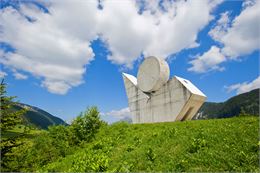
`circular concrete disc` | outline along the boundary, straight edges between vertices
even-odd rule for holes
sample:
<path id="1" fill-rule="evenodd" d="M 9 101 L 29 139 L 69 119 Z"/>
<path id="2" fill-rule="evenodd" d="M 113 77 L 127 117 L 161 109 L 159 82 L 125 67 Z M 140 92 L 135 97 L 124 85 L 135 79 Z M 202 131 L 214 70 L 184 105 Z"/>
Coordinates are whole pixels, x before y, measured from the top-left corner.
<path id="1" fill-rule="evenodd" d="M 146 58 L 140 66 L 138 71 L 137 78 L 138 87 L 143 91 L 146 92 L 150 92 L 155 91 L 157 90 L 169 80 L 169 73 L 170 75 L 169 67 L 166 61 L 162 59 L 160 59 L 152 56 L 147 58 Z"/>

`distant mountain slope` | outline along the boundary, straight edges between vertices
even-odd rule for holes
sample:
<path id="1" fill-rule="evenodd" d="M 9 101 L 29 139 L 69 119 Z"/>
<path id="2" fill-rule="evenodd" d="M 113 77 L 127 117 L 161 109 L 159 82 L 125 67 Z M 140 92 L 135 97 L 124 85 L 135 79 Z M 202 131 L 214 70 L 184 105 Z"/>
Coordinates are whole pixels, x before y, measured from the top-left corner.
<path id="1" fill-rule="evenodd" d="M 260 89 L 256 89 L 249 92 L 238 95 L 231 98 L 224 102 L 220 103 L 209 102 L 205 102 L 200 109 L 195 119 L 202 119 L 221 118 L 225 118 L 239 115 L 242 112 L 253 115 L 259 115 L 259 91 Z"/>
<path id="2" fill-rule="evenodd" d="M 25 108 L 28 110 L 25 114 L 23 118 L 24 118 L 25 122 L 32 125 L 38 127 L 36 128 L 46 129 L 51 125 L 57 125 L 62 124 L 67 125 L 63 120 L 57 117 L 56 117 L 45 111 L 36 107 L 21 103 L 17 103 L 14 107 L 14 109 L 19 110 L 23 108 Z"/>

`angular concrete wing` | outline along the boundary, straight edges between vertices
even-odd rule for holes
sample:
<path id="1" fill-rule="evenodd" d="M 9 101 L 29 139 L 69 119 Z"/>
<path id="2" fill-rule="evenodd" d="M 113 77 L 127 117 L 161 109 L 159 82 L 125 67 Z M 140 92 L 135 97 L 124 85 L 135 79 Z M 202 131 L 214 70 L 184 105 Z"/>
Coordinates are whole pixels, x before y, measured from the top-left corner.
<path id="1" fill-rule="evenodd" d="M 139 89 L 136 77 L 125 73 L 123 73 L 123 77 L 128 100 L 129 107 L 132 115 L 133 123 L 142 123 L 165 122 L 176 121 L 191 120 L 206 99 L 206 96 L 195 86 L 188 80 L 175 76 L 165 84 L 158 90 L 150 93 L 146 93 Z"/>

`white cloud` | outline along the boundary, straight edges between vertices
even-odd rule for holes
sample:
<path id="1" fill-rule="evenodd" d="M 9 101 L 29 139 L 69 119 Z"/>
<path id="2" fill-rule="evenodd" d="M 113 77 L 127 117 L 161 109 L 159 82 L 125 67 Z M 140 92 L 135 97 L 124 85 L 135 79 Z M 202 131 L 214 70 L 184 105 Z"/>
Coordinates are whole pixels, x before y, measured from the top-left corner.
<path id="1" fill-rule="evenodd" d="M 242 6 L 243 8 L 247 8 L 246 7 L 254 5 L 256 2 L 256 0 L 244 0 Z"/>
<path id="2" fill-rule="evenodd" d="M 100 114 L 103 116 L 112 116 L 116 118 L 122 119 L 127 118 L 131 118 L 131 116 L 129 108 L 127 107 L 128 108 L 123 108 L 119 110 L 113 110 L 109 112 L 103 113 Z"/>
<path id="3" fill-rule="evenodd" d="M 66 93 L 71 87 L 71 86 L 66 83 L 62 81 L 56 82 L 55 80 L 53 81 L 49 80 L 45 80 L 45 82 L 44 80 L 41 86 L 44 87 L 48 88 L 48 91 L 52 93 L 61 94 L 61 95 Z"/>
<path id="4" fill-rule="evenodd" d="M 86 71 L 86 64 L 90 63 L 94 56 L 90 42 L 98 38 L 103 40 L 112 54 L 108 59 L 117 64 L 123 64 L 131 67 L 132 63 L 143 53 L 146 56 L 153 55 L 165 58 L 169 55 L 198 45 L 196 41 L 198 32 L 207 25 L 212 18 L 211 11 L 222 1 L 178 1 L 174 2 L 162 1 L 163 10 L 159 5 L 159 1 L 145 1 L 145 10 L 141 13 L 137 13 L 140 8 L 140 3 L 133 1 L 102 1 L 103 10 L 97 9 L 98 1 L 50 1 L 46 3 L 49 13 L 45 13 L 33 5 L 22 5 L 20 12 L 10 7 L 1 10 L 0 19 L 1 26 L 0 41 L 5 42 L 14 47 L 16 51 L 12 53 L 5 53 L 1 61 L 5 66 L 30 73 L 38 77 L 42 80 L 42 86 L 48 89 L 51 93 L 66 94 L 69 89 L 83 83 L 83 75 Z M 28 17 L 33 21 L 28 21 Z"/>
<path id="5" fill-rule="evenodd" d="M 2 71 L 0 71 L 0 78 L 5 78 L 3 77 L 7 76 L 7 73 L 6 73 Z"/>
<path id="6" fill-rule="evenodd" d="M 192 64 L 192 67 L 189 68 L 188 71 L 192 71 L 198 73 L 202 73 L 213 70 L 218 70 L 222 71 L 223 69 L 223 67 L 221 67 L 218 65 L 226 60 L 224 56 L 220 53 L 220 49 L 218 47 L 214 46 L 212 46 L 209 50 L 202 55 L 197 57 L 197 58 L 191 61 L 190 64 Z"/>
<path id="7" fill-rule="evenodd" d="M 236 91 L 237 94 L 239 94 L 243 93 L 248 92 L 254 89 L 260 88 L 260 76 L 258 77 L 254 80 L 251 82 L 245 82 L 231 85 L 227 87 L 224 88 L 226 88 L 228 92 L 235 91 Z"/>
<path id="8" fill-rule="evenodd" d="M 28 78 L 29 77 L 25 75 L 16 71 L 13 73 L 13 74 L 15 78 L 15 79 L 20 80 L 24 80 Z"/>
<path id="9" fill-rule="evenodd" d="M 220 42 L 225 46 L 222 49 L 223 54 L 224 54 L 229 57 L 235 59 L 241 56 L 249 54 L 256 50 L 260 48 L 259 45 L 259 39 L 260 41 L 259 32 L 260 28 L 259 27 L 259 23 L 260 15 L 259 11 L 260 7 L 260 1 L 256 1 L 258 2 L 254 5 L 253 6 L 249 6 L 243 10 L 239 16 L 234 19 L 232 23 L 232 27 L 230 27 L 224 35 L 224 36 L 216 40 Z"/>
<path id="10" fill-rule="evenodd" d="M 4 29 L 0 36 L 1 40 L 10 44 L 17 50 L 15 53 L 6 53 L 2 55 L 0 62 L 6 66 L 14 69 L 26 71 L 38 77 L 43 78 L 42 86 L 46 87 L 50 92 L 60 94 L 65 94 L 69 88 L 83 83 L 82 76 L 85 72 L 85 64 L 86 64 L 93 59 L 93 54 L 88 42 L 72 36 L 64 31 L 56 25 L 54 20 L 51 15 L 39 11 L 37 12 L 33 11 L 37 20 L 32 23 L 28 21 L 17 11 L 11 8 L 2 9 L 0 20 Z M 32 10 L 27 7 L 22 9 L 26 13 L 32 13 Z"/>
<path id="11" fill-rule="evenodd" d="M 220 15 L 221 16 L 219 20 L 217 22 L 216 26 L 212 29 L 209 31 L 209 35 L 215 40 L 219 40 L 226 34 L 227 30 L 229 27 L 230 21 L 229 17 L 230 13 L 229 12 L 225 12 Z"/>
<path id="12" fill-rule="evenodd" d="M 260 30 L 259 26 L 260 12 L 259 14 L 260 5 L 260 1 L 252 2 L 254 1 L 245 1 L 244 8 L 240 14 L 232 21 L 230 21 L 229 12 L 222 13 L 220 19 L 218 20 L 216 26 L 208 33 L 211 37 L 222 45 L 220 50 L 216 51 L 216 55 L 214 56 L 212 54 L 212 58 L 202 58 L 200 57 L 196 60 L 192 60 L 191 63 L 193 65 L 189 70 L 197 72 L 206 72 L 211 69 L 217 67 L 222 63 L 228 60 L 232 60 L 241 58 L 241 56 L 247 55 L 259 49 L 259 44 L 260 36 L 259 30 Z M 216 62 L 211 64 L 212 61 Z M 199 69 L 200 66 L 203 69 Z M 207 51 L 204 55 L 208 53 Z M 206 61 L 201 61 L 204 59 Z M 215 68 L 218 70 L 220 68 Z M 214 57 L 216 60 L 213 60 Z"/>
<path id="13" fill-rule="evenodd" d="M 212 18 L 210 12 L 212 9 L 211 4 L 206 1 L 186 1 L 188 2 L 180 1 L 175 2 L 172 4 L 167 6 L 167 11 L 163 12 L 159 10 L 158 1 L 146 1 L 146 9 L 142 14 L 138 14 L 134 1 L 122 1 L 118 2 L 105 1 L 103 10 L 99 17 L 100 19 L 100 29 L 104 39 L 107 40 L 109 48 L 112 52 L 112 56 L 108 58 L 118 64 L 125 64 L 129 65 L 143 52 L 145 56 L 152 55 L 158 56 L 164 58 L 173 53 L 177 53 L 183 49 L 191 47 L 196 44 L 197 34 Z"/>

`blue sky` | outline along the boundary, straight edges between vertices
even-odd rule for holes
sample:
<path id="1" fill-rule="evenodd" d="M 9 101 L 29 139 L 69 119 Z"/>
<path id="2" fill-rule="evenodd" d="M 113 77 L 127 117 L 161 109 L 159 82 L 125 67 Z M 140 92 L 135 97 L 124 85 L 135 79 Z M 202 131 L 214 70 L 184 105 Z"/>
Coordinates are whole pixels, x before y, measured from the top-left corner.
<path id="1" fill-rule="evenodd" d="M 98 106 L 103 118 L 110 122 L 129 116 L 127 99 L 121 74 L 123 72 L 136 75 L 140 64 L 145 56 L 153 55 L 166 59 L 171 69 L 171 77 L 176 75 L 190 80 L 203 92 L 207 95 L 207 101 L 220 102 L 240 93 L 246 92 L 260 87 L 259 68 L 259 11 L 259 1 L 222 1 L 218 0 L 209 2 L 203 0 L 194 2 L 154 1 L 106 1 L 102 2 L 90 1 L 49 1 L 45 2 L 39 1 L 3 1 L 1 5 L 0 26 L 0 75 L 8 85 L 8 94 L 17 96 L 20 102 L 39 107 L 69 122 L 88 106 Z M 98 4 L 103 8 L 97 8 Z"/>

